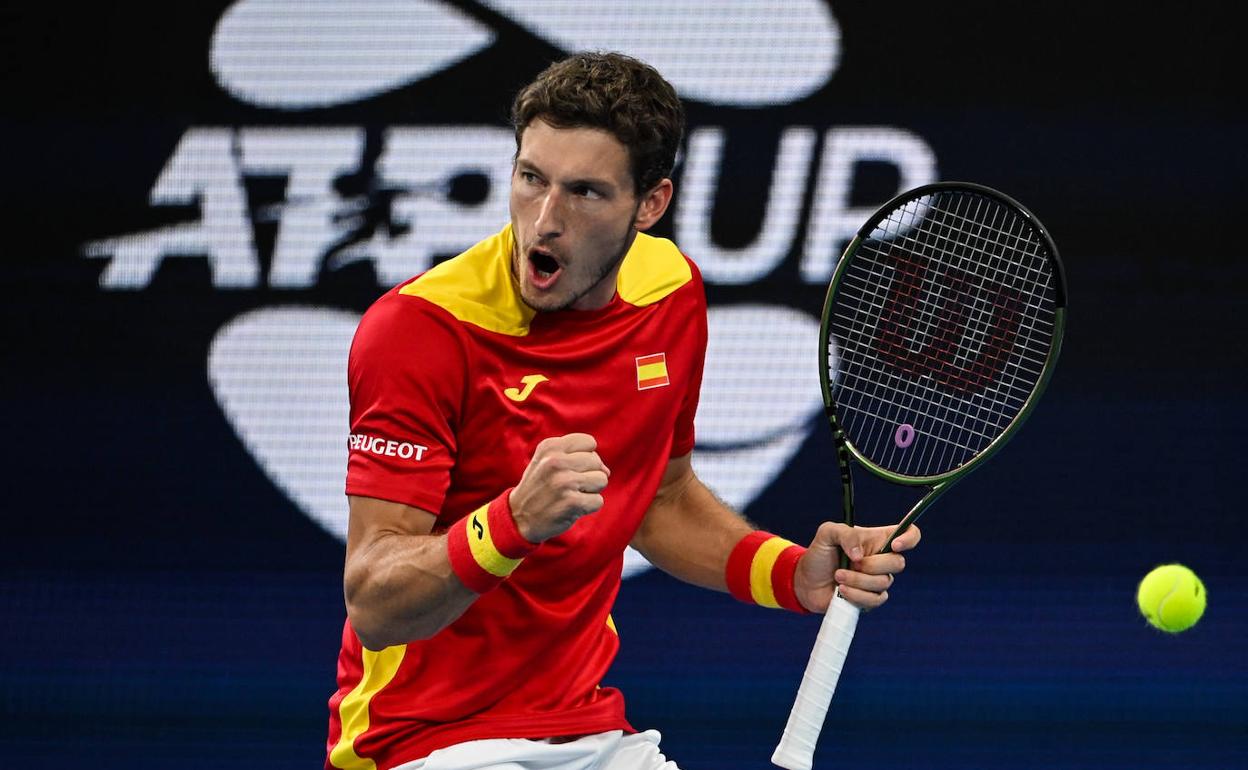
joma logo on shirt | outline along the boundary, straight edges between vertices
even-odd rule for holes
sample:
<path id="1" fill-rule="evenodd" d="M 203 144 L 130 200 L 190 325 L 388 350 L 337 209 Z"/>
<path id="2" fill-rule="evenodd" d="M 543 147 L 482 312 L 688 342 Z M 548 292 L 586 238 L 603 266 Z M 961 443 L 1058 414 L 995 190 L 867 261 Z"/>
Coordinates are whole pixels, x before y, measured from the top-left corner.
<path id="1" fill-rule="evenodd" d="M 527 399 L 537 385 L 548 380 L 548 378 L 540 374 L 532 374 L 522 377 L 520 381 L 524 385 L 523 389 L 512 387 L 504 389 L 504 395 L 512 401 L 521 402 Z"/>
<path id="2" fill-rule="evenodd" d="M 423 454 L 428 450 L 427 446 L 406 442 L 401 442 L 363 434 L 350 434 L 349 439 L 349 449 L 355 451 L 362 451 L 381 456 L 399 457 L 401 459 L 413 459 L 418 462 L 423 459 Z"/>

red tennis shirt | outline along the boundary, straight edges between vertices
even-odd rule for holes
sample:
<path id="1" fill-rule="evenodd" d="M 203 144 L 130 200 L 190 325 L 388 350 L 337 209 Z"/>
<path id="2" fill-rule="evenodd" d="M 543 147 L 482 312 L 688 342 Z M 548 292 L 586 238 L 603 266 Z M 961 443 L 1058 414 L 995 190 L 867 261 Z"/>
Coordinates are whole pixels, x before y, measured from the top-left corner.
<path id="1" fill-rule="evenodd" d="M 611 474 L 603 508 L 539 547 L 497 588 L 479 597 L 460 618 L 431 638 L 370 652 L 346 623 L 338 664 L 338 690 L 330 701 L 327 768 L 377 770 L 422 757 L 441 747 L 481 738 L 563 736 L 619 729 L 630 731 L 619 690 L 599 686 L 620 645 L 610 612 L 619 587 L 623 554 L 651 502 L 669 459 L 691 451 L 706 342 L 706 300 L 699 272 L 670 241 L 639 234 L 621 265 L 614 299 L 601 310 L 536 313 L 522 302 L 510 271 L 513 238 L 510 227 L 382 296 L 362 317 L 348 364 L 351 426 L 346 493 L 403 503 L 437 514 L 437 533 L 517 483 L 540 440 L 575 432 L 591 433 Z"/>

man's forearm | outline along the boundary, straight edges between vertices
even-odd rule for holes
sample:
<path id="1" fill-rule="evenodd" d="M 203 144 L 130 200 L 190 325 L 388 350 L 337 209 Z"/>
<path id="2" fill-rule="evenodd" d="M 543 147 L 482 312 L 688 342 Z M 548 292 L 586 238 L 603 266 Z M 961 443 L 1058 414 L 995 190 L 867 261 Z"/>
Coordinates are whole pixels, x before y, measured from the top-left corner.
<path id="1" fill-rule="evenodd" d="M 365 647 L 375 650 L 433 636 L 460 616 L 476 598 L 477 594 L 466 588 L 452 570 L 448 554 L 446 536 L 392 534 L 378 538 L 367 550 L 348 562 L 344 584 L 348 618 Z"/>
<path id="2" fill-rule="evenodd" d="M 692 472 L 688 471 L 687 476 L 664 485 L 645 517 L 632 545 L 657 567 L 683 581 L 726 592 L 725 570 L 732 548 L 753 529 L 748 522 L 716 497 Z"/>

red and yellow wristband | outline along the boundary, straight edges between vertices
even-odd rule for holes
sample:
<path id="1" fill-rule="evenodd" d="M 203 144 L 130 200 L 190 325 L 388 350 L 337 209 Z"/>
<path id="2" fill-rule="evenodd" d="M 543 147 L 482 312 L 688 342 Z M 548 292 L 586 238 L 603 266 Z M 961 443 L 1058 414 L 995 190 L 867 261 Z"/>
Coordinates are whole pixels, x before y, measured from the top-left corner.
<path id="1" fill-rule="evenodd" d="M 806 549 L 782 538 L 761 530 L 752 532 L 739 541 L 730 554 L 726 569 L 726 581 L 730 593 L 740 601 L 773 608 L 781 608 L 804 614 L 808 612 L 797 599 L 794 588 L 794 577 L 798 561 Z"/>
<path id="2" fill-rule="evenodd" d="M 496 587 L 516 569 L 524 558 L 540 545 L 529 542 L 521 534 L 510 510 L 508 489 L 489 503 L 477 509 L 451 525 L 447 533 L 449 558 L 453 570 L 466 587 L 477 593 L 482 594 Z"/>

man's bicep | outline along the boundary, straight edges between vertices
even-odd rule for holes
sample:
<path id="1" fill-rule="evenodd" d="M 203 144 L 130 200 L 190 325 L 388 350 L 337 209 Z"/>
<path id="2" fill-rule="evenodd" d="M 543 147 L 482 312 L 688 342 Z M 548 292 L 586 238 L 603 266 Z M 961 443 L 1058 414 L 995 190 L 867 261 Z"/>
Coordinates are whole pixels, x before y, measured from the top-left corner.
<path id="1" fill-rule="evenodd" d="M 649 540 L 670 524 L 667 520 L 674 516 L 679 516 L 680 499 L 687 490 L 689 484 L 698 482 L 691 465 L 691 453 L 669 459 L 654 497 L 630 545 L 645 555 L 649 546 Z"/>
<path id="2" fill-rule="evenodd" d="M 670 458 L 666 466 L 655 496 L 655 503 L 669 503 L 678 499 L 688 485 L 697 480 L 692 468 L 691 453 L 687 453 L 680 456 Z"/>

